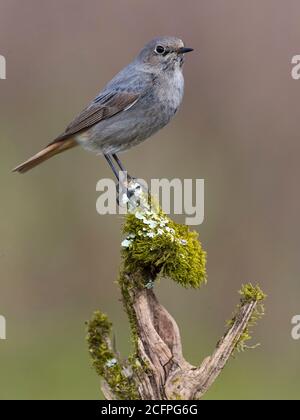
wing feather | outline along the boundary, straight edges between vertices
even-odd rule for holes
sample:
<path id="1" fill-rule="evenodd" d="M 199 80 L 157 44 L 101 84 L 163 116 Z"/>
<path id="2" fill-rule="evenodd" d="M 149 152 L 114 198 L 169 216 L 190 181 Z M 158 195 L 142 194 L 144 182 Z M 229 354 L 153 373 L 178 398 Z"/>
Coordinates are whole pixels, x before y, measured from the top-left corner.
<path id="1" fill-rule="evenodd" d="M 71 123 L 61 135 L 54 140 L 54 142 L 64 140 L 82 131 L 87 129 L 103 120 L 107 119 L 123 111 L 127 110 L 135 104 L 140 99 L 140 94 L 129 92 L 121 92 L 115 91 L 113 92 L 109 92 L 96 98 L 91 105 L 81 112 Z"/>

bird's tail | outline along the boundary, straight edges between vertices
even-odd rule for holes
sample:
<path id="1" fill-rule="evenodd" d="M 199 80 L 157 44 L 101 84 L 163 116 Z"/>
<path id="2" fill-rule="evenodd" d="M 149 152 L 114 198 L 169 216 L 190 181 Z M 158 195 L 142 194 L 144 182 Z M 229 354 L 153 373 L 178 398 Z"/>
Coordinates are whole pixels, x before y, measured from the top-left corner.
<path id="1" fill-rule="evenodd" d="M 77 145 L 76 141 L 73 139 L 67 139 L 62 141 L 55 141 L 51 143 L 46 147 L 26 161 L 14 168 L 13 171 L 14 172 L 24 173 L 50 158 L 55 155 L 60 153 Z"/>

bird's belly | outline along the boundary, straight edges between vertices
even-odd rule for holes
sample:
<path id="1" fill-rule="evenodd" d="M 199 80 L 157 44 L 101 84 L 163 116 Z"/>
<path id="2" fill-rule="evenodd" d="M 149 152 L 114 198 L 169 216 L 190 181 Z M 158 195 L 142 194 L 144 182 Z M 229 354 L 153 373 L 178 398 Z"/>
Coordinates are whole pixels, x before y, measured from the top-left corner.
<path id="1" fill-rule="evenodd" d="M 162 104 L 158 102 L 155 107 L 139 106 L 139 108 L 135 107 L 120 113 L 106 120 L 100 122 L 84 132 L 77 135 L 76 140 L 86 149 L 94 152 L 107 154 L 120 152 L 128 149 L 136 145 L 145 140 L 167 124 L 175 113 L 176 109 L 172 109 L 166 104 Z"/>

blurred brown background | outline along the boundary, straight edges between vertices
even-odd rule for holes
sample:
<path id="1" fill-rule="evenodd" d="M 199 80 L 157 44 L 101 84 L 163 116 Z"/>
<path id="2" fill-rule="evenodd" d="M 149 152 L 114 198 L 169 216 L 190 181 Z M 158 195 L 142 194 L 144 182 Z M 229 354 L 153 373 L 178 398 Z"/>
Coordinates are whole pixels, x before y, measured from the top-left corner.
<path id="1" fill-rule="evenodd" d="M 198 228 L 204 246 L 208 253 L 208 285 L 199 291 L 185 291 L 166 279 L 156 288 L 161 300 L 178 321 L 183 337 L 185 356 L 196 364 L 213 349 L 238 299 L 236 292 L 244 282 L 258 282 L 268 295 L 267 314 L 255 331 L 255 341 L 263 346 L 233 358 L 206 398 L 296 398 L 300 396 L 299 342 L 291 340 L 291 317 L 300 312 L 299 223 L 300 204 L 299 129 L 300 82 L 291 78 L 291 57 L 300 53 L 300 5 L 299 1 L 257 0 L 124 1 L 74 0 L 0 0 L 0 53 L 7 58 L 7 81 L 0 80 L 0 173 L 1 201 L 0 234 L 0 313 L 7 318 L 7 341 L 0 341 L 0 398 L 99 398 L 99 380 L 91 367 L 84 340 L 85 332 L 84 322 L 97 307 L 106 311 L 114 322 L 119 347 L 125 355 L 129 348 L 127 320 L 119 302 L 119 292 L 114 282 L 118 272 L 121 216 L 98 216 L 95 209 L 97 195 L 95 187 L 99 178 L 111 176 L 104 159 L 75 149 L 52 160 L 23 176 L 10 173 L 10 169 L 38 150 L 62 131 L 69 122 L 117 71 L 129 62 L 146 41 L 158 35 L 177 35 L 196 51 L 187 57 L 185 68 L 186 88 L 183 106 L 173 123 L 148 141 L 122 157 L 133 175 L 146 178 L 205 178 L 205 223 Z"/>

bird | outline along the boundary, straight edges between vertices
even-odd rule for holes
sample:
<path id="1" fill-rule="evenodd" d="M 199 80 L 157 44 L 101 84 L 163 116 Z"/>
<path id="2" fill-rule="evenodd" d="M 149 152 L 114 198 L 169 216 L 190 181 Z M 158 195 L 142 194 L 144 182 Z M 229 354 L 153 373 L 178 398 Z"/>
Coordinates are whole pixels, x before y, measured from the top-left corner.
<path id="1" fill-rule="evenodd" d="M 100 92 L 80 114 L 69 124 L 63 133 L 56 138 L 39 152 L 13 169 L 13 172 L 24 173 L 52 157 L 80 144 L 85 149 L 103 155 L 106 159 L 118 181 L 119 175 L 117 167 L 122 171 L 126 171 L 117 154 L 125 151 L 147 139 L 168 124 L 177 112 L 183 98 L 184 88 L 183 66 L 185 54 L 194 50 L 185 46 L 182 40 L 173 36 L 165 36 L 156 38 L 147 43 L 131 63 L 122 69 Z"/>

